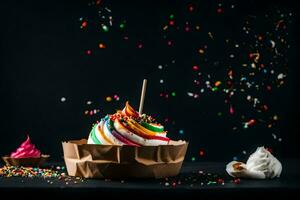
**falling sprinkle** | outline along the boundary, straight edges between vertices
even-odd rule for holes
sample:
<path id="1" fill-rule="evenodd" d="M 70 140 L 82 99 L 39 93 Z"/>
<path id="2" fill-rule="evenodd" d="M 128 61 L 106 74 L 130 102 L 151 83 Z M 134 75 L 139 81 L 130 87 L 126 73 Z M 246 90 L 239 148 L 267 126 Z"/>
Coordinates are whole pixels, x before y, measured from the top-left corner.
<path id="1" fill-rule="evenodd" d="M 174 26 L 175 25 L 175 21 L 174 20 L 170 20 L 169 23 L 170 26 Z"/>
<path id="2" fill-rule="evenodd" d="M 188 26 L 186 26 L 185 29 L 186 32 L 189 32 L 190 31 L 190 27 Z"/>
<path id="3" fill-rule="evenodd" d="M 61 102 L 65 102 L 66 100 L 66 98 L 65 97 L 61 97 Z"/>
<path id="4" fill-rule="evenodd" d="M 81 25 L 81 28 L 86 28 L 87 26 L 87 21 L 83 21 Z"/>
<path id="5" fill-rule="evenodd" d="M 195 11 L 194 10 L 194 6 L 190 4 L 188 7 L 188 10 L 191 12 Z"/>
<path id="6" fill-rule="evenodd" d="M 222 83 L 221 81 L 216 81 L 215 83 L 215 87 L 219 87 Z"/>
<path id="7" fill-rule="evenodd" d="M 110 31 L 109 30 L 108 26 L 107 26 L 103 24 L 102 23 L 102 27 L 101 25 L 103 31 L 106 32 Z"/>
<path id="8" fill-rule="evenodd" d="M 105 10 L 109 12 L 111 12 L 111 10 L 109 8 L 105 7 Z"/>
<path id="9" fill-rule="evenodd" d="M 218 87 L 213 87 L 212 90 L 214 92 L 218 91 Z"/>
<path id="10" fill-rule="evenodd" d="M 212 39 L 214 39 L 212 33 L 210 32 L 208 32 L 209 37 Z"/>
<path id="11" fill-rule="evenodd" d="M 195 96 L 194 95 L 193 93 L 189 92 L 187 92 L 187 95 L 191 97 Z"/>
<path id="12" fill-rule="evenodd" d="M 199 66 L 195 65 L 191 68 L 195 71 L 198 71 L 199 70 Z"/>
<path id="13" fill-rule="evenodd" d="M 280 79 L 278 80 L 285 78 L 285 75 L 283 73 L 279 73 L 281 74 L 278 74 L 277 79 Z"/>
<path id="14" fill-rule="evenodd" d="M 272 40 L 270 40 L 271 46 L 273 49 L 275 46 L 275 42 Z"/>
<path id="15" fill-rule="evenodd" d="M 120 29 L 124 29 L 125 28 L 125 24 L 123 23 L 122 23 L 119 25 Z"/>
<path id="16" fill-rule="evenodd" d="M 203 157 L 205 154 L 204 150 L 200 150 L 199 153 L 200 157 Z"/>
<path id="17" fill-rule="evenodd" d="M 250 53 L 249 56 L 249 58 L 254 60 L 255 63 L 258 63 L 260 58 L 260 54 L 258 53 Z"/>
<path id="18" fill-rule="evenodd" d="M 107 96 L 106 99 L 107 102 L 111 102 L 112 100 L 113 99 L 109 96 Z"/>
<path id="19" fill-rule="evenodd" d="M 234 109 L 232 105 L 230 105 L 230 114 L 234 114 Z"/>
<path id="20" fill-rule="evenodd" d="M 249 121 L 244 123 L 244 127 L 245 129 L 249 127 L 254 125 L 256 122 L 256 120 L 254 119 L 253 119 L 249 120 Z"/>
<path id="21" fill-rule="evenodd" d="M 217 14 L 218 12 L 219 14 L 223 12 L 223 9 L 222 8 L 218 8 L 217 10 Z"/>
<path id="22" fill-rule="evenodd" d="M 102 49 L 106 48 L 106 45 L 102 43 L 99 43 L 99 48 Z"/>
<path id="23" fill-rule="evenodd" d="M 140 49 L 143 48 L 143 44 L 141 43 L 140 43 L 136 46 Z"/>
<path id="24" fill-rule="evenodd" d="M 204 54 L 204 50 L 203 49 L 199 49 L 198 51 L 200 54 Z"/>
<path id="25" fill-rule="evenodd" d="M 113 96 L 114 100 L 119 101 L 120 97 L 116 94 Z"/>

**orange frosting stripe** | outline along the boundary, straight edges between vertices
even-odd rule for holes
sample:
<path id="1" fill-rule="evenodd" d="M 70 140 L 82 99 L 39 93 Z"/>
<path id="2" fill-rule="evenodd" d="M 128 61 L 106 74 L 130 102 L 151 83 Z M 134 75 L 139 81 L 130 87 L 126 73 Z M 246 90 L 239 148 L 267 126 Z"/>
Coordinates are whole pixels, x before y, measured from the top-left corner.
<path id="1" fill-rule="evenodd" d="M 135 121 L 131 119 L 130 120 L 129 118 L 128 123 L 132 123 L 133 127 L 134 126 L 144 134 L 147 135 L 153 136 L 157 135 L 157 133 L 152 131 L 145 128 Z"/>

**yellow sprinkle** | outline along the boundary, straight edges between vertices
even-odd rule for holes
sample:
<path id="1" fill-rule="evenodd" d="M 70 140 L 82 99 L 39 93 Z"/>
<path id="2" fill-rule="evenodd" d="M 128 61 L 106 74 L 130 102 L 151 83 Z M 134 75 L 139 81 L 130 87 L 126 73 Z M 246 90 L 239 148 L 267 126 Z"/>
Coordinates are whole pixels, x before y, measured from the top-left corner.
<path id="1" fill-rule="evenodd" d="M 110 102 L 111 100 L 112 102 L 112 99 L 109 95 L 107 98 L 106 96 L 106 101 Z"/>
<path id="2" fill-rule="evenodd" d="M 199 49 L 198 51 L 201 55 L 202 53 L 203 55 L 204 51 L 203 49 Z"/>

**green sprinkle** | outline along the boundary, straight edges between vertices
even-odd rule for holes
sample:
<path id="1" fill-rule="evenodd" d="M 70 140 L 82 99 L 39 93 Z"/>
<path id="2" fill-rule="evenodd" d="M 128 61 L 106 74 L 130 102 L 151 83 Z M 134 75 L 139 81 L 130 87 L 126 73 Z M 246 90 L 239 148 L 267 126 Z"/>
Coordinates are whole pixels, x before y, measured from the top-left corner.
<path id="1" fill-rule="evenodd" d="M 104 32 L 108 32 L 109 30 L 108 26 L 104 25 L 102 25 L 102 28 Z"/>
<path id="2" fill-rule="evenodd" d="M 214 92 L 218 90 L 218 87 L 213 87 L 212 90 Z"/>

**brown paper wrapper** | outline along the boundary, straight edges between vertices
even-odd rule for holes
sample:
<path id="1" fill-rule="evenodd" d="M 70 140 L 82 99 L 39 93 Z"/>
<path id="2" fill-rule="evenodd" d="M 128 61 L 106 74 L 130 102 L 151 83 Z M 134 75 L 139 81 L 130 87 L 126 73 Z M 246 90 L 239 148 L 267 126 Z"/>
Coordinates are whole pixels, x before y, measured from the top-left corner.
<path id="1" fill-rule="evenodd" d="M 14 158 L 7 156 L 3 156 L 2 158 L 6 164 L 14 166 L 24 166 L 33 167 L 42 165 L 50 156 L 51 155 L 41 155 L 41 157 L 33 158 Z"/>
<path id="2" fill-rule="evenodd" d="M 86 178 L 161 178 L 175 176 L 179 173 L 188 147 L 188 143 L 184 141 L 171 141 L 169 145 L 153 146 L 144 146 L 140 147 L 128 146 L 104 145 L 99 145 L 87 144 L 86 138 L 81 140 L 75 140 L 62 143 L 67 171 L 70 176 L 78 176 Z"/>

